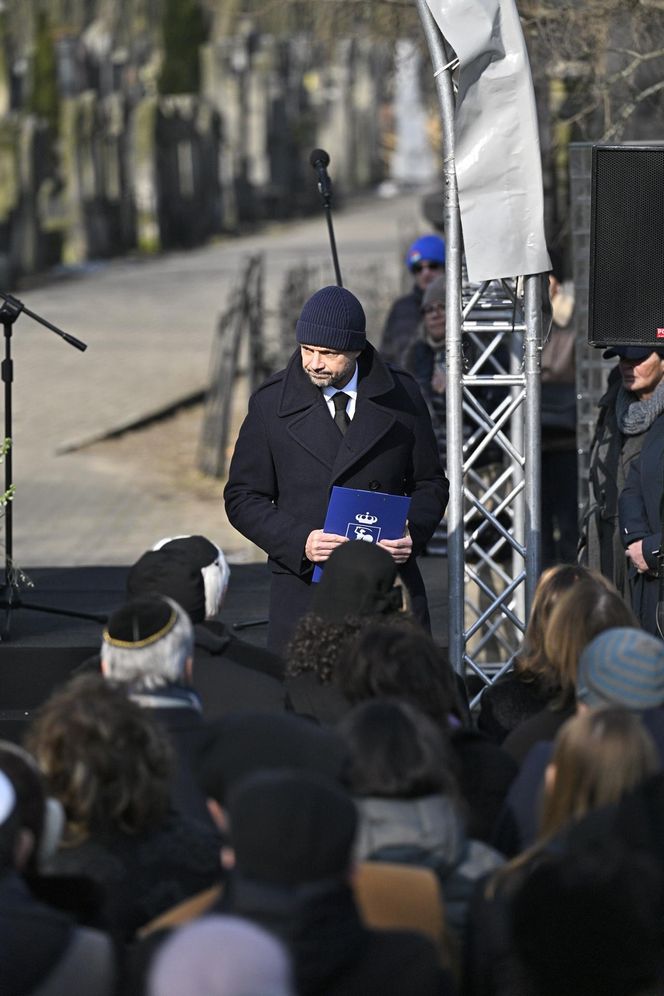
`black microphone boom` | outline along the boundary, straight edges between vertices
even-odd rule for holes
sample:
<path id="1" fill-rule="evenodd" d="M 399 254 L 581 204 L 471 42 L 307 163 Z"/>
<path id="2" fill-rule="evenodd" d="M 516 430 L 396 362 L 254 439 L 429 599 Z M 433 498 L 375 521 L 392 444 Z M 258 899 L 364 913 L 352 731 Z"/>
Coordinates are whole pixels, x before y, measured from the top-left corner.
<path id="1" fill-rule="evenodd" d="M 310 164 L 318 176 L 318 189 L 322 199 L 325 212 L 337 285 L 343 287 L 332 222 L 331 211 L 332 183 L 327 170 L 330 160 L 329 154 L 324 149 L 316 149 L 311 152 L 309 159 Z"/>

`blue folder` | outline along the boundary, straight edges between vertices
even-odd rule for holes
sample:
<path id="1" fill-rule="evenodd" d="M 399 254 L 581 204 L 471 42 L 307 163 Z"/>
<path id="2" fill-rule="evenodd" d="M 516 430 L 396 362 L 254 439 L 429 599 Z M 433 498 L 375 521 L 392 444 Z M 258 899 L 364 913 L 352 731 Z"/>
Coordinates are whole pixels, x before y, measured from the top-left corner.
<path id="1" fill-rule="evenodd" d="M 346 536 L 349 540 L 376 543 L 381 539 L 398 539 L 404 535 L 411 497 L 334 486 L 330 498 L 323 528 L 325 532 Z M 316 564 L 312 578 L 312 582 L 318 582 L 322 575 L 322 567 Z"/>

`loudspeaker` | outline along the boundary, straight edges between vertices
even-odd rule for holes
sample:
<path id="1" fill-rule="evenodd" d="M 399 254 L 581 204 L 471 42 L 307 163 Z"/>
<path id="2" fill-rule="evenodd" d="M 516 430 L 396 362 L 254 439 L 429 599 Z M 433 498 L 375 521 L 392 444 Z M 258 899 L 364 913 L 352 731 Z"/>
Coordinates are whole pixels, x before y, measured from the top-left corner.
<path id="1" fill-rule="evenodd" d="M 664 145 L 598 146 L 592 149 L 590 267 L 588 343 L 594 346 L 625 345 L 648 346 L 664 346 Z"/>

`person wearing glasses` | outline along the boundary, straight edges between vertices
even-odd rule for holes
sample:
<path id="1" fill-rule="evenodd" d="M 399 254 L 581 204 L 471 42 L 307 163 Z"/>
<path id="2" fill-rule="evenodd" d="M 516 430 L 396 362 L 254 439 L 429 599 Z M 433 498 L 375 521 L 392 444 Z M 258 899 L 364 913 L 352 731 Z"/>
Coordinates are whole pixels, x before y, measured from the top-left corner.
<path id="1" fill-rule="evenodd" d="M 420 237 L 410 246 L 406 254 L 406 264 L 415 279 L 410 293 L 397 299 L 391 306 L 383 331 L 380 352 L 385 360 L 400 366 L 411 343 L 417 337 L 421 319 L 421 311 L 424 294 L 427 289 L 444 271 L 445 255 L 445 242 L 441 237 L 433 234 Z"/>

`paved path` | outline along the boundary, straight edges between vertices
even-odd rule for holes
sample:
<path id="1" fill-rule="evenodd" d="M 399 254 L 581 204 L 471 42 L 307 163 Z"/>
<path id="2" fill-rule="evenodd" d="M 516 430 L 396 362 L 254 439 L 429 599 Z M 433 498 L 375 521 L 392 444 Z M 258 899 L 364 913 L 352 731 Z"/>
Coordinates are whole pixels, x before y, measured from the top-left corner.
<path id="1" fill-rule="evenodd" d="M 258 553 L 227 524 L 220 500 L 221 483 L 204 479 L 194 470 L 200 411 L 182 412 L 175 420 L 70 452 L 61 452 L 70 445 L 102 437 L 120 426 L 128 425 L 202 389 L 206 383 L 210 350 L 217 317 L 248 253 L 265 252 L 268 304 L 275 297 L 285 271 L 297 263 L 329 264 L 329 283 L 333 281 L 325 223 L 322 216 L 272 228 L 258 235 L 220 241 L 204 248 L 152 259 L 123 259 L 20 295 L 26 306 L 89 344 L 83 354 L 23 315 L 14 328 L 14 479 L 17 491 L 14 509 L 14 560 L 21 566 L 47 566 L 130 563 L 159 536 L 201 531 L 219 540 L 236 560 L 255 559 Z M 352 273 L 355 262 L 377 262 L 399 288 L 399 250 L 404 240 L 427 229 L 419 211 L 419 195 L 405 195 L 392 200 L 369 199 L 349 206 L 334 219 L 345 284 L 353 288 Z"/>

